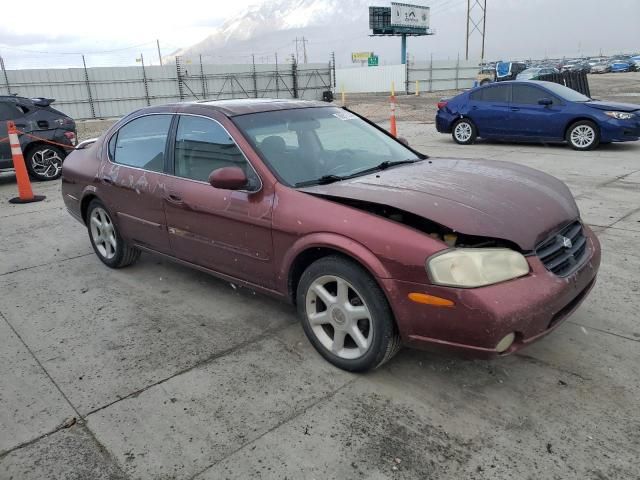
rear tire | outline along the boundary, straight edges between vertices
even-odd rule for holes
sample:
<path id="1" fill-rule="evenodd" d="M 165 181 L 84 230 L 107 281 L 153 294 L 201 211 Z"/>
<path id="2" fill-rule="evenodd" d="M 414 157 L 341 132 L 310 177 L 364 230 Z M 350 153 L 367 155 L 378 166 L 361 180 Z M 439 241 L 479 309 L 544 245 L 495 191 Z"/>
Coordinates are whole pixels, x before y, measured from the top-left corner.
<path id="1" fill-rule="evenodd" d="M 356 263 L 346 258 L 336 255 L 322 258 L 310 265 L 302 275 L 297 290 L 297 305 L 303 328 L 309 340 L 317 351 L 328 361 L 339 368 L 353 372 L 362 372 L 376 368 L 388 361 L 400 350 L 401 343 L 392 312 L 383 291 L 369 273 Z"/>
<path id="2" fill-rule="evenodd" d="M 62 170 L 62 164 L 66 154 L 60 148 L 50 145 L 37 145 L 28 149 L 25 156 L 25 162 L 29 175 L 33 180 L 42 181 L 54 180 L 60 177 Z"/>
<path id="3" fill-rule="evenodd" d="M 596 124 L 588 120 L 580 120 L 571 125 L 567 131 L 566 140 L 573 149 L 576 150 L 583 151 L 595 149 L 600 143 L 600 133 Z"/>
<path id="4" fill-rule="evenodd" d="M 86 223 L 91 243 L 95 253 L 104 264 L 111 268 L 122 268 L 130 265 L 136 262 L 140 256 L 141 252 L 136 248 L 128 245 L 119 234 L 111 216 L 102 202 L 94 198 L 90 203 L 87 210 Z"/>
<path id="5" fill-rule="evenodd" d="M 472 144 L 476 140 L 477 136 L 477 130 L 474 124 L 469 118 L 463 118 L 454 123 L 452 130 L 452 137 L 455 142 L 461 145 L 467 145 Z"/>

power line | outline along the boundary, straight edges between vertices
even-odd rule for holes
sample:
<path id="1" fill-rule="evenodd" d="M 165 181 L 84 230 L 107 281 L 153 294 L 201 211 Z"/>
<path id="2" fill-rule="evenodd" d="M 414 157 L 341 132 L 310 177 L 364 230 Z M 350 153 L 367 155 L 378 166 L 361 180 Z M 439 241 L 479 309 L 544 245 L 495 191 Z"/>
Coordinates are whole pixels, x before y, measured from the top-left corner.
<path id="1" fill-rule="evenodd" d="M 141 47 L 147 45 L 155 43 L 154 40 L 150 42 L 146 42 L 141 44 L 133 45 L 116 49 L 105 50 L 89 52 L 79 52 L 41 51 L 26 49 L 21 48 L 2 44 L 2 49 L 13 50 L 28 53 L 42 54 L 59 55 L 92 55 L 112 53 L 118 52 Z"/>

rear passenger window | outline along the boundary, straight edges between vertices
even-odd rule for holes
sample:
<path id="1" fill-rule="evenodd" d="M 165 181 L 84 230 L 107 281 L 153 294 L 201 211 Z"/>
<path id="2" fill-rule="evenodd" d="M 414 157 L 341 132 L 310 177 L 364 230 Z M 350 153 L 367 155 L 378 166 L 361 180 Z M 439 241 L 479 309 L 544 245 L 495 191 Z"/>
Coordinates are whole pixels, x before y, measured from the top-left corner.
<path id="1" fill-rule="evenodd" d="M 140 117 L 124 125 L 112 139 L 109 144 L 109 150 L 113 161 L 119 164 L 140 168 L 161 173 L 164 169 L 164 157 L 167 139 L 172 117 L 171 115 L 160 114 Z"/>
<path id="2" fill-rule="evenodd" d="M 176 136 L 175 149 L 175 175 L 180 177 L 207 182 L 211 171 L 221 168 L 234 166 L 243 169 L 250 180 L 254 171 L 248 166 L 244 155 L 224 128 L 216 121 L 201 117 L 180 115 Z"/>
<path id="3" fill-rule="evenodd" d="M 482 101 L 489 102 L 508 102 L 510 94 L 510 85 L 504 85 L 502 86 L 493 86 L 482 89 Z"/>

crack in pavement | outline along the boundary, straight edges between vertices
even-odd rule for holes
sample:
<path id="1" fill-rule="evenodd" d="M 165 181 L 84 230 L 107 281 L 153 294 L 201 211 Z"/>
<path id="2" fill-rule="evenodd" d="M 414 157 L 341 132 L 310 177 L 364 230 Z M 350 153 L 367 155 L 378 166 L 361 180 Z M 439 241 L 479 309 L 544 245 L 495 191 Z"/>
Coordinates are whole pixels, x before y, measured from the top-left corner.
<path id="1" fill-rule="evenodd" d="M 301 416 L 312 408 L 332 398 L 342 390 L 358 381 L 362 377 L 355 377 L 333 391 L 329 392 L 329 393 L 290 415 L 252 440 L 244 444 L 200 471 L 191 476 L 188 480 L 193 480 L 215 466 L 232 456 L 258 441 L 270 433 Z"/>
<path id="2" fill-rule="evenodd" d="M 633 338 L 625 336 L 625 335 L 598 328 L 576 322 L 575 321 L 567 320 L 567 322 L 581 327 L 587 329 L 593 330 L 606 335 L 609 335 L 635 342 L 640 342 L 640 338 Z"/>
<path id="3" fill-rule="evenodd" d="M 192 365 L 184 368 L 174 373 L 169 376 L 151 384 L 145 386 L 120 398 L 92 410 L 85 414 L 84 419 L 117 403 L 130 398 L 134 398 L 153 387 L 160 385 L 178 376 L 208 364 L 218 359 L 231 354 L 250 345 L 271 337 L 288 327 L 297 323 L 297 319 L 293 321 L 289 321 L 282 325 L 268 329 L 247 340 L 225 350 L 215 353 Z"/>
<path id="4" fill-rule="evenodd" d="M 33 351 L 5 315 L 0 310 L 0 316 L 20 341 L 49 380 L 58 391 L 63 398 L 75 413 L 78 421 L 94 440 L 99 448 L 102 449 L 107 457 L 124 477 L 128 477 L 120 466 L 116 459 L 108 449 L 98 441 L 94 434 L 88 427 L 81 414 L 65 393 L 40 361 Z M 11 453 L 17 450 L 36 443 L 42 439 L 61 430 L 69 427 L 64 422 L 54 430 L 29 441 L 18 445 L 0 454 L 0 460 Z"/>
<path id="5" fill-rule="evenodd" d="M 75 256 L 57 260 L 41 264 L 22 268 L 11 271 L 0 273 L 0 277 L 32 269 L 64 262 L 71 260 L 88 256 L 94 254 L 94 251 L 89 253 L 83 254 Z"/>

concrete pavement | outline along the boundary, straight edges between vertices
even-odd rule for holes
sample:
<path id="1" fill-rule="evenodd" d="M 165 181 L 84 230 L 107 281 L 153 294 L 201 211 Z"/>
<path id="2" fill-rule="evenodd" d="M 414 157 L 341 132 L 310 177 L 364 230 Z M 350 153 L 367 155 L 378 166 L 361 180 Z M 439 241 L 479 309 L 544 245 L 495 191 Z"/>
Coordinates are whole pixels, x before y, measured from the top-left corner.
<path id="1" fill-rule="evenodd" d="M 462 148 L 424 123 L 399 122 L 399 131 L 413 146 L 430 155 L 496 159 L 524 164 L 549 172 L 566 182 L 575 194 L 585 221 L 593 225 L 603 245 L 603 263 L 596 288 L 578 311 L 554 333 L 519 354 L 494 361 L 469 361 L 446 355 L 405 350 L 382 369 L 365 375 L 352 375 L 331 367 L 309 345 L 291 307 L 147 254 L 131 268 L 116 271 L 105 268 L 93 254 L 84 228 L 67 214 L 62 205 L 59 182 L 33 184 L 35 191 L 49 196 L 45 202 L 26 205 L 8 205 L 17 188 L 12 176 L 0 177 L 0 479 L 207 479 L 284 478 L 585 479 L 639 478 L 636 456 L 640 448 L 640 251 L 640 144 L 607 145 L 594 152 L 575 152 L 566 147 L 486 143 Z"/>

